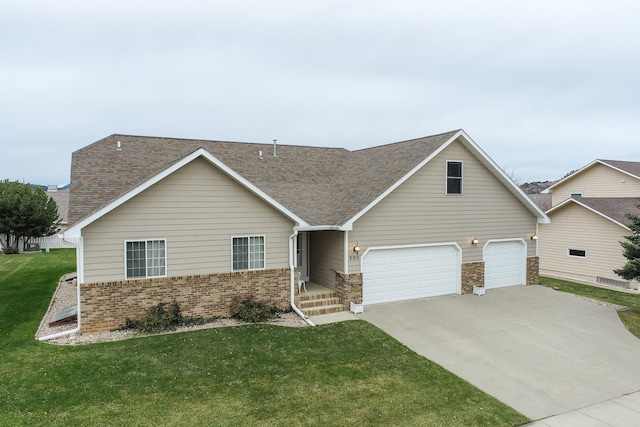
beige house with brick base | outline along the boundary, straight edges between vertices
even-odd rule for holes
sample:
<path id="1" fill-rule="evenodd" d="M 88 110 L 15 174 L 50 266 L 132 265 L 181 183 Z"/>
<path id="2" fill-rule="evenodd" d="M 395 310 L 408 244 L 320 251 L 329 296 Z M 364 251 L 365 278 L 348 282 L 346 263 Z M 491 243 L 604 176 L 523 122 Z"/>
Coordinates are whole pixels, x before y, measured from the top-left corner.
<path id="1" fill-rule="evenodd" d="M 548 218 L 463 130 L 354 151 L 346 149 L 112 135 L 73 153 L 70 198 L 70 228 L 65 231 L 65 239 L 76 242 L 82 331 L 104 330 L 121 325 L 126 317 L 138 317 L 147 307 L 176 299 L 186 316 L 227 316 L 232 298 L 251 295 L 282 307 L 295 306 L 298 296 L 298 277 L 335 293 L 340 305 L 348 309 L 350 301 L 361 300 L 365 305 L 414 298 L 470 292 L 472 285 L 484 284 L 487 288 L 538 283 L 537 224 L 548 222 Z"/>
<path id="2" fill-rule="evenodd" d="M 540 227 L 539 251 L 541 275 L 594 284 L 637 289 L 637 282 L 630 282 L 619 277 L 612 270 L 622 268 L 626 261 L 622 254 L 620 243 L 631 232 L 628 226 L 629 220 L 625 217 L 626 213 L 640 214 L 638 207 L 640 203 L 640 162 L 604 160 L 596 160 L 547 189 L 552 198 L 552 207 L 546 213 L 553 221 Z"/>

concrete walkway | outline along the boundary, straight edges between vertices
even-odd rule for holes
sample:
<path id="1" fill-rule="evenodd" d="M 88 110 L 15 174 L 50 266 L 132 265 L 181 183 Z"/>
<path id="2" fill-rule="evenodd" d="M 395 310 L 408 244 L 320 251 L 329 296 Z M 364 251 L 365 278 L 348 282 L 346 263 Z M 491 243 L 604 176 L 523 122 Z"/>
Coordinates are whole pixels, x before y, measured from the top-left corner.
<path id="1" fill-rule="evenodd" d="M 368 306 L 360 317 L 379 327 L 418 353 L 439 364 L 532 419 L 541 421 L 536 426 L 571 425 L 571 415 L 579 426 L 640 425 L 634 407 L 639 407 L 640 373 L 640 341 L 625 329 L 614 310 L 574 296 L 538 286 L 516 287 L 488 290 L 486 296 L 456 295 Z M 613 416 L 627 412 L 624 424 L 602 421 L 606 413 Z"/>
<path id="2" fill-rule="evenodd" d="M 584 408 L 559 415 L 551 417 L 526 425 L 530 427 L 621 427 L 640 426 L 640 392 L 630 394 Z"/>
<path id="3" fill-rule="evenodd" d="M 341 312 L 334 313 L 312 316 L 309 318 L 314 324 L 318 326 L 320 325 L 340 322 L 345 321 L 354 320 L 358 320 L 355 314 L 347 311 L 343 311 Z"/>

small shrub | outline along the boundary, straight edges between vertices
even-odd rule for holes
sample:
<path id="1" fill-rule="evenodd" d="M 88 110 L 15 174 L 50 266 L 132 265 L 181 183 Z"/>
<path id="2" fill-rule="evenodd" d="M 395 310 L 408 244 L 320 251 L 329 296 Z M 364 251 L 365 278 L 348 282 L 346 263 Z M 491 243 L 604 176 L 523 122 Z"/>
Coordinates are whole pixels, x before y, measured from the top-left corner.
<path id="1" fill-rule="evenodd" d="M 133 320 L 129 318 L 125 319 L 124 329 L 135 329 L 141 332 L 149 333 L 150 332 L 160 332 L 168 330 L 175 330 L 176 327 L 182 324 L 183 320 L 179 304 L 174 300 L 171 304 L 164 303 L 160 303 L 148 309 L 141 320 Z"/>
<path id="2" fill-rule="evenodd" d="M 232 316 L 245 322 L 255 323 L 267 321 L 269 319 L 278 316 L 279 310 L 268 301 L 262 300 L 256 300 L 251 294 L 245 298 L 235 297 L 232 302 L 231 309 Z"/>
<path id="3" fill-rule="evenodd" d="M 7 247 L 3 249 L 3 253 L 7 255 L 14 254 L 19 254 L 19 250 L 17 248 L 13 247 Z"/>
<path id="4" fill-rule="evenodd" d="M 120 329 L 126 330 L 129 329 L 139 329 L 141 326 L 141 322 L 137 320 L 129 319 L 131 318 L 126 317 L 124 326 Z"/>
<path id="5" fill-rule="evenodd" d="M 180 326 L 193 326 L 202 325 L 213 322 L 219 319 L 219 317 L 211 317 L 207 318 L 201 317 L 192 317 L 188 318 L 183 318 L 183 319 Z"/>

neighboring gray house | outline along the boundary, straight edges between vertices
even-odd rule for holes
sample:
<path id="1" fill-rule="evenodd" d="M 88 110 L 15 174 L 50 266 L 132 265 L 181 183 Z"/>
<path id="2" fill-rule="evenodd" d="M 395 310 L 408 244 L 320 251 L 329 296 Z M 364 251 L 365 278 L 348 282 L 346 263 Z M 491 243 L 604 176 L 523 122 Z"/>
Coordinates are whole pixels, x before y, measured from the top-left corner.
<path id="1" fill-rule="evenodd" d="M 73 244 L 65 241 L 61 238 L 62 234 L 61 233 L 69 227 L 69 188 L 59 189 L 57 185 L 49 185 L 47 191 L 47 195 L 53 199 L 56 203 L 60 220 L 59 228 L 61 232 L 50 236 L 33 239 L 31 241 L 39 244 L 42 250 L 46 250 L 48 248 L 71 248 L 75 247 Z"/>
<path id="2" fill-rule="evenodd" d="M 69 204 L 69 188 L 59 189 L 57 185 L 49 185 L 46 192 L 49 197 L 53 199 L 56 203 L 60 220 L 59 228 L 62 233 L 68 226 Z M 45 250 L 49 248 L 71 248 L 75 247 L 73 244 L 65 241 L 61 238 L 62 234 L 53 234 L 55 235 L 38 238 L 31 238 L 28 242 L 39 244 L 41 249 Z M 0 249 L 2 249 L 2 243 L 5 239 L 0 237 Z M 22 239 L 18 247 L 22 248 L 23 244 Z"/>
<path id="3" fill-rule="evenodd" d="M 176 299 L 187 316 L 227 316 L 232 298 L 251 294 L 282 306 L 302 304 L 306 296 L 297 294 L 297 271 L 339 301 L 341 310 L 358 298 L 366 304 L 468 292 L 474 284 L 484 283 L 489 288 L 538 282 L 537 224 L 548 222 L 547 217 L 463 130 L 355 151 L 334 148 L 112 135 L 73 153 L 72 160 L 69 227 L 64 238 L 79 242 L 77 254 L 83 332 L 113 328 L 158 302 Z"/>

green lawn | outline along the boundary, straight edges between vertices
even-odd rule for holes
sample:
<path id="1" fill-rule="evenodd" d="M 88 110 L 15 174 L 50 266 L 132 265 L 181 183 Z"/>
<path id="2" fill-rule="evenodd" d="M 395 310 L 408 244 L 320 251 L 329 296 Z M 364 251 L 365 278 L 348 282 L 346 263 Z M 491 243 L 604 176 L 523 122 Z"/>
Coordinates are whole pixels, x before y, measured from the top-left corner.
<path id="1" fill-rule="evenodd" d="M 556 287 L 561 291 L 596 299 L 629 307 L 629 311 L 618 312 L 620 318 L 630 332 L 640 339 L 640 295 L 576 283 L 563 280 L 541 277 L 540 282 L 541 286 Z"/>
<path id="2" fill-rule="evenodd" d="M 525 417 L 433 363 L 417 355 L 378 329 L 361 320 L 311 328 L 289 328 L 267 325 L 220 328 L 132 339 L 125 341 L 69 347 L 36 342 L 34 335 L 60 276 L 75 269 L 73 250 L 55 250 L 48 254 L 0 256 L 0 425 L 38 425 L 55 426 L 124 425 L 249 426 L 315 425 L 500 426 L 516 426 L 528 421 Z"/>

